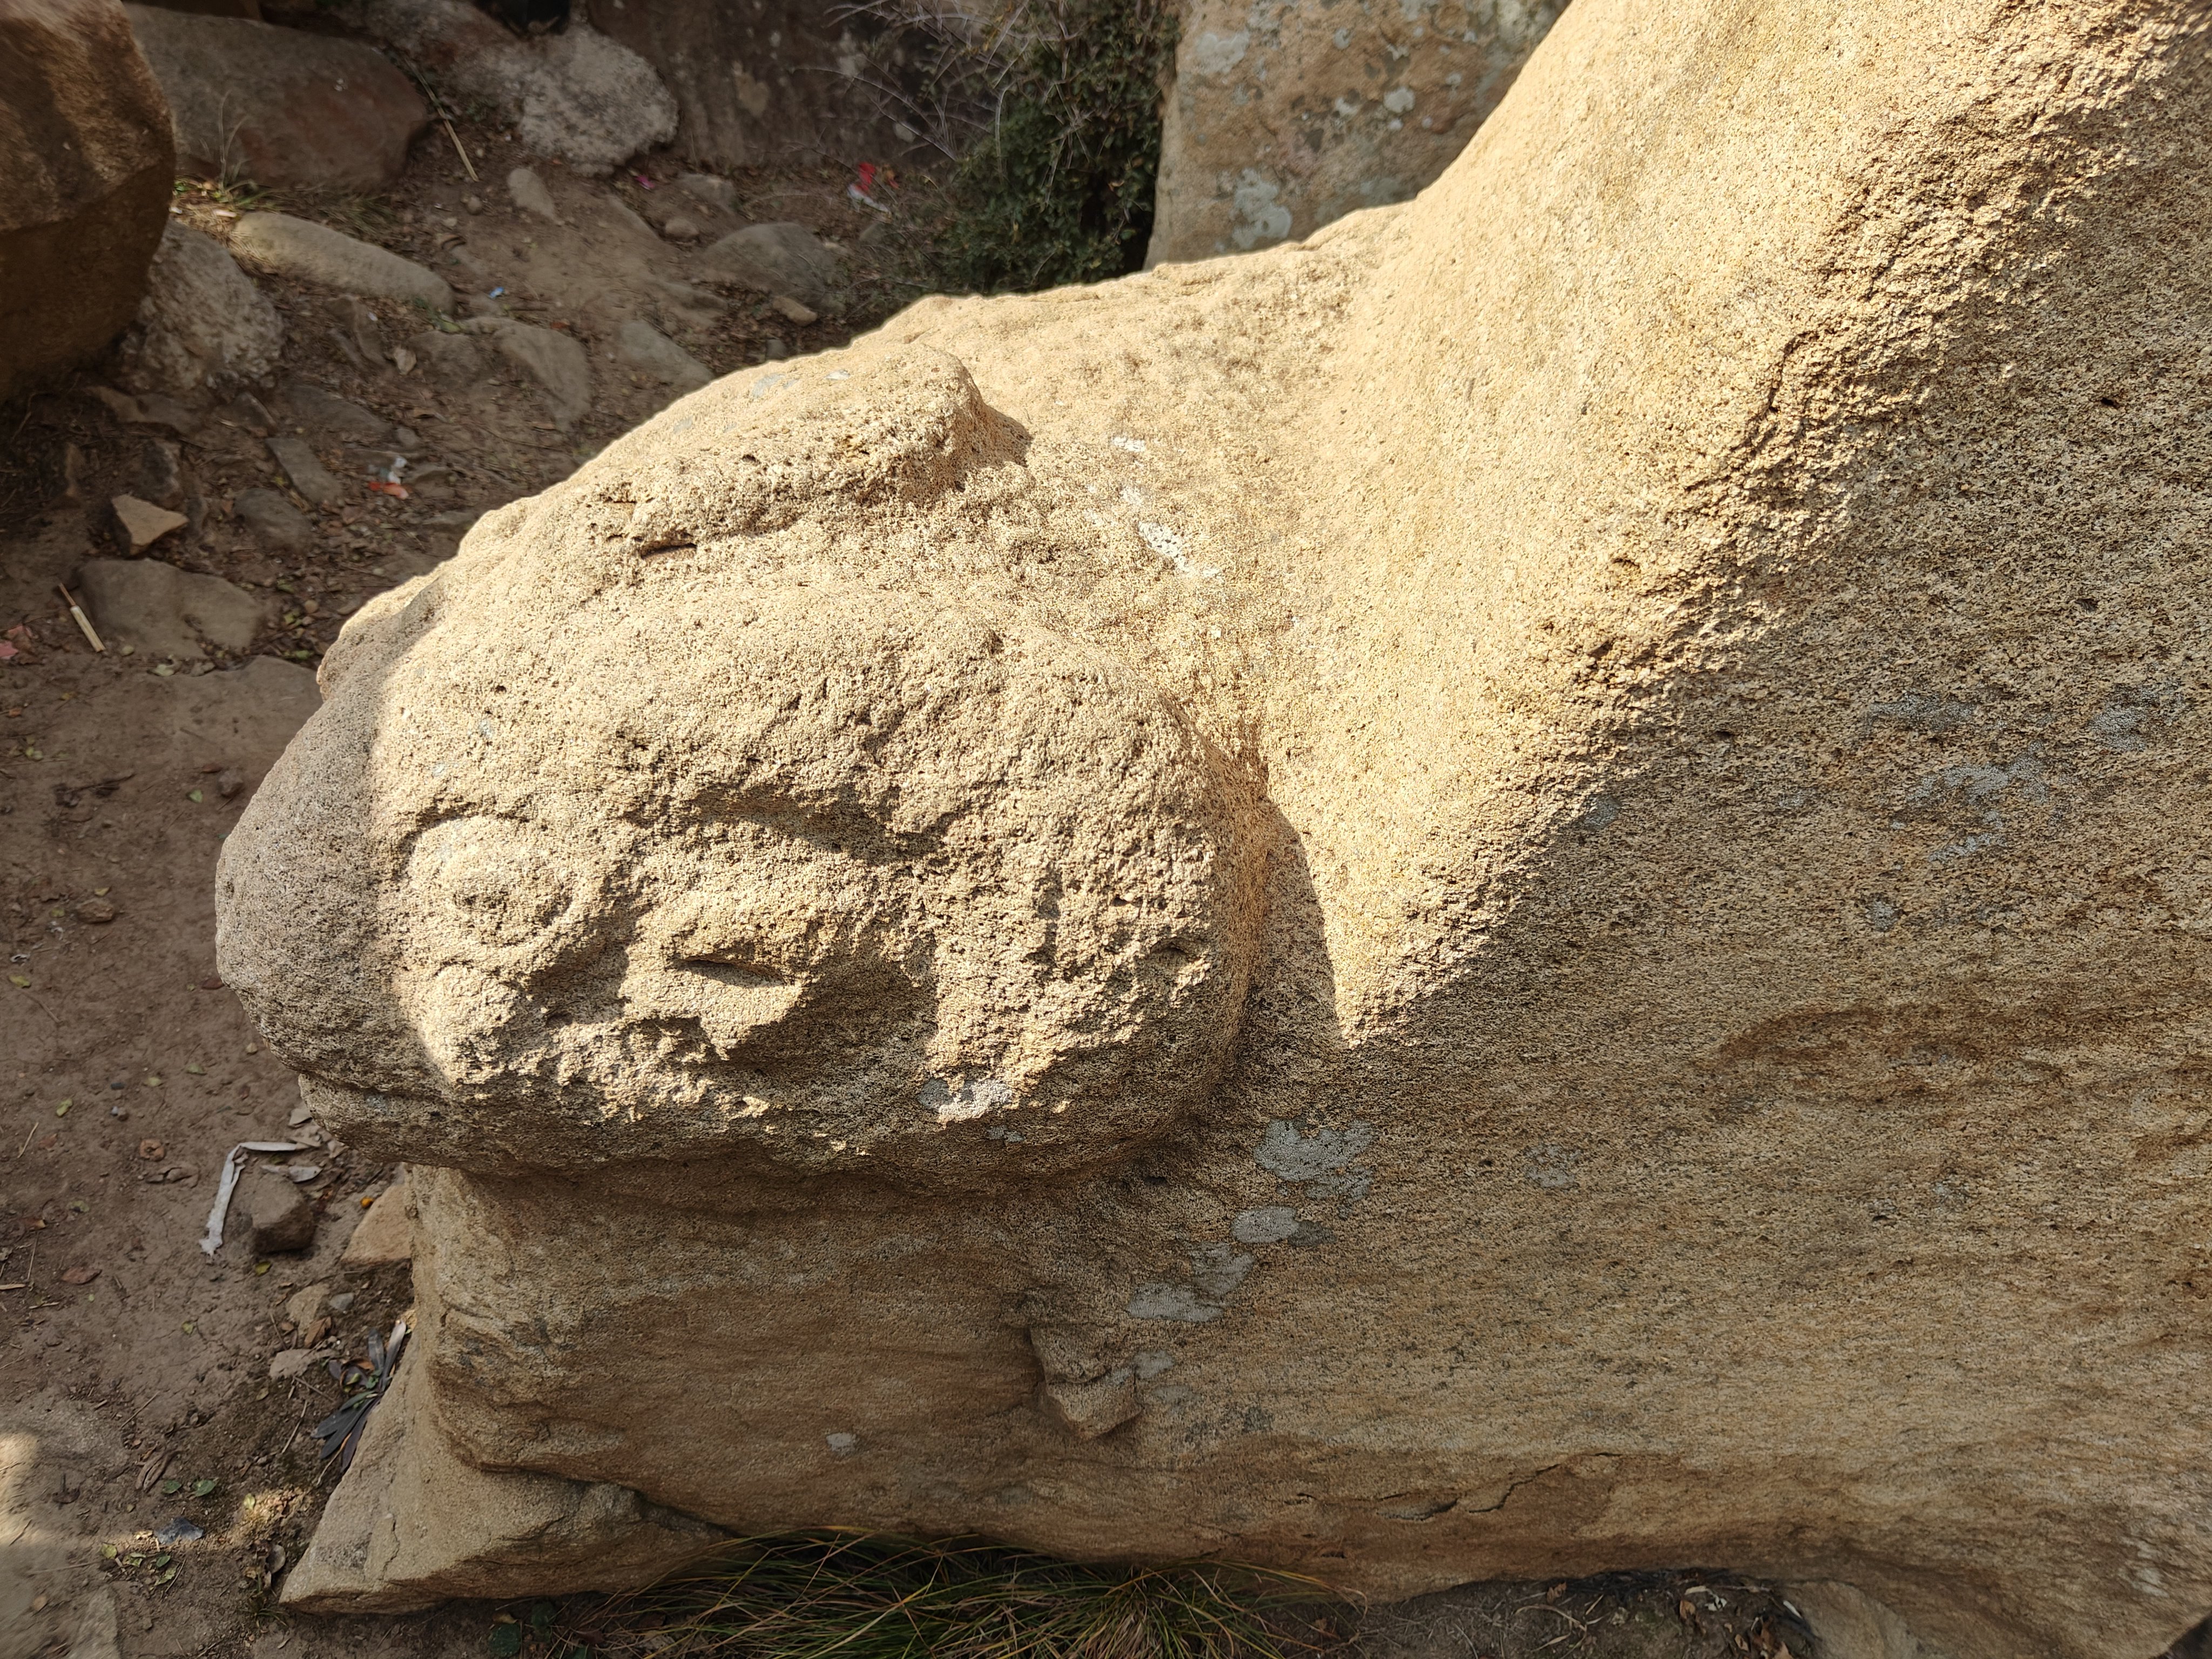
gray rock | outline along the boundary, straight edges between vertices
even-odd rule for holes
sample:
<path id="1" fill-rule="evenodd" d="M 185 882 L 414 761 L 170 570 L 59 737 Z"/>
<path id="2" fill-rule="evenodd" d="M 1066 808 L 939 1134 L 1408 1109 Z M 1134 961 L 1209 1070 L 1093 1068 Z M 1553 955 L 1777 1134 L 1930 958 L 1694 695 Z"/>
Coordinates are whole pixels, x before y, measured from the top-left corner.
<path id="1" fill-rule="evenodd" d="M 450 311 L 454 300 L 447 283 L 424 267 L 392 252 L 310 222 L 279 213 L 258 212 L 242 215 L 232 235 L 232 252 L 264 269 L 346 293 L 423 304 L 437 310 Z"/>
<path id="2" fill-rule="evenodd" d="M 702 362 L 642 320 L 630 319 L 621 324 L 617 332 L 616 352 L 620 360 L 659 379 L 663 384 L 688 390 L 708 384 L 714 377 L 711 371 Z"/>
<path id="3" fill-rule="evenodd" d="M 655 228 L 632 209 L 619 197 L 610 192 L 606 198 L 617 221 L 627 228 L 657 244 L 660 239 Z"/>
<path id="4" fill-rule="evenodd" d="M 220 242 L 173 221 L 167 227 L 149 273 L 148 289 L 125 350 L 126 377 L 141 392 L 161 390 L 181 395 L 230 380 L 265 376 L 274 367 L 286 341 L 283 318 Z"/>
<path id="5" fill-rule="evenodd" d="M 509 197 L 517 209 L 554 223 L 560 223 L 560 216 L 548 188 L 537 173 L 527 167 L 518 167 L 510 172 L 507 180 Z"/>
<path id="6" fill-rule="evenodd" d="M 580 343 L 564 333 L 505 319 L 479 319 L 470 325 L 489 332 L 495 350 L 529 374 L 546 393 L 554 419 L 564 429 L 588 411 L 594 387 L 588 357 Z"/>
<path id="7" fill-rule="evenodd" d="M 719 240 L 701 254 L 701 264 L 713 277 L 771 295 L 788 295 L 817 312 L 830 308 L 837 257 L 804 226 L 790 221 L 749 226 Z"/>
<path id="8" fill-rule="evenodd" d="M 365 44 L 240 18 L 198 15 L 163 7 L 124 6 L 141 49 L 169 101 L 179 168 L 203 177 L 251 179 L 264 185 L 320 187 L 366 193 L 387 188 L 404 167 L 409 143 L 429 125 L 429 112 L 407 76 L 380 52 Z"/>
<path id="9" fill-rule="evenodd" d="M 379 315 L 364 299 L 349 295 L 335 301 L 338 326 L 331 331 L 341 351 L 358 368 L 367 370 L 388 361 L 379 325 Z"/>
<path id="10" fill-rule="evenodd" d="M 252 595 L 219 577 L 185 572 L 161 561 L 96 559 L 82 564 L 76 578 L 97 626 L 109 646 L 129 645 L 137 653 L 178 659 L 199 659 L 205 655 L 203 641 L 234 654 L 249 650 L 263 621 L 262 603 Z"/>
<path id="11" fill-rule="evenodd" d="M 65 1659 L 120 1659 L 118 1636 L 118 1603 L 113 1585 L 101 1582 L 86 1595 L 80 1613 L 75 1637 Z"/>
<path id="12" fill-rule="evenodd" d="M 562 33 L 519 39 L 465 0 L 331 0 L 331 13 L 398 47 L 435 74 L 444 95 L 458 102 L 475 100 L 489 106 L 532 152 L 554 157 L 586 174 L 602 175 L 632 155 L 669 142 L 678 131 L 677 103 L 647 59 L 595 31 L 580 9 Z"/>
<path id="13" fill-rule="evenodd" d="M 341 483 L 323 466 L 309 444 L 298 436 L 281 435 L 270 438 L 267 444 L 293 486 L 301 496 L 315 506 L 330 506 L 343 499 L 346 492 Z"/>
<path id="14" fill-rule="evenodd" d="M 679 174 L 676 183 L 701 204 L 720 211 L 734 215 L 739 210 L 737 189 L 730 180 L 714 175 L 693 172 Z"/>
<path id="15" fill-rule="evenodd" d="M 433 329 L 411 336 L 405 344 L 427 377 L 447 387 L 465 387 L 480 380 L 485 368 L 483 355 L 475 342 L 466 336 Z"/>
<path id="16" fill-rule="evenodd" d="M 313 525 L 282 492 L 261 487 L 240 491 L 234 500 L 234 516 L 266 545 L 295 551 L 309 544 L 313 536 Z"/>
<path id="17" fill-rule="evenodd" d="M 313 1243 L 317 1217 L 314 1206 L 293 1182 L 278 1171 L 256 1166 L 242 1176 L 236 1200 L 246 1225 L 252 1251 L 256 1255 L 303 1251 Z"/>
<path id="18" fill-rule="evenodd" d="M 356 442 L 375 445 L 390 441 L 393 432 L 392 424 L 371 410 L 309 382 L 295 380 L 285 385 L 280 397 L 302 425 Z"/>
<path id="19" fill-rule="evenodd" d="M 183 505 L 185 491 L 179 446 L 171 441 L 149 438 L 140 441 L 134 494 L 162 508 L 175 510 Z"/>
<path id="20" fill-rule="evenodd" d="M 648 277 L 647 286 L 658 301 L 665 321 L 671 314 L 694 326 L 703 326 L 727 313 L 729 303 L 708 289 L 678 282 Z"/>

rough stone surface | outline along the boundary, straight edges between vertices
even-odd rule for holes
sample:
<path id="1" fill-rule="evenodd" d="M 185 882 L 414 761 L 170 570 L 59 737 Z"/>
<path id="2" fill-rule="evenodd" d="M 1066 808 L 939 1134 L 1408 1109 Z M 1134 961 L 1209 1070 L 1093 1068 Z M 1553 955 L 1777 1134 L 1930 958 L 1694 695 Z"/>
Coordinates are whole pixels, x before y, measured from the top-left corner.
<path id="1" fill-rule="evenodd" d="M 836 272 L 836 255 L 803 226 L 788 221 L 751 225 L 715 242 L 700 254 L 700 266 L 714 276 L 763 294 L 787 295 L 817 311 L 830 308 Z"/>
<path id="2" fill-rule="evenodd" d="M 1802 1614 L 1818 1642 L 1820 1659 L 1921 1659 L 1924 1650 L 1913 1633 L 1893 1610 L 1850 1584 L 1830 1580 L 1796 1583 L 1789 1588 L 1789 1600 Z"/>
<path id="3" fill-rule="evenodd" d="M 149 264 L 162 234 L 173 174 L 173 157 L 162 94 L 134 43 L 125 12 L 116 0 L 0 0 L 0 398 L 94 356 L 125 330 L 138 310 Z"/>
<path id="4" fill-rule="evenodd" d="M 1577 0 L 1459 162 L 1414 203 L 1348 216 L 1303 244 L 1033 298 L 925 301 L 851 349 L 726 376 L 625 435 L 545 494 L 485 515 L 446 567 L 365 605 L 322 664 L 329 699 L 252 801 L 223 854 L 218 962 L 336 1137 L 410 1168 L 423 1395 L 386 1425 L 464 1464 L 612 1485 L 732 1529 L 838 1524 L 996 1535 L 1084 1556 L 1214 1554 L 1291 1563 L 1372 1595 L 1688 1563 L 1857 1586 L 1957 1659 L 2157 1653 L 2212 1605 L 2203 1110 L 2212 576 L 2198 550 L 2211 505 L 2212 65 L 2199 20 L 2103 1 Z M 503 1596 L 567 1587 L 492 1550 L 435 1579 Z M 1127 1368 L 1137 1414 L 1085 1441 L 1086 1390 Z"/>
<path id="5" fill-rule="evenodd" d="M 388 444 L 394 434 L 392 422 L 360 404 L 306 380 L 293 380 L 282 389 L 281 402 L 302 426 L 353 441 L 374 446 Z"/>
<path id="6" fill-rule="evenodd" d="M 318 187 L 362 193 L 385 190 L 400 174 L 412 139 L 429 125 L 429 109 L 406 76 L 380 52 L 360 43 L 237 17 L 196 15 L 158 6 L 125 5 L 135 35 L 168 101 L 179 169 L 204 178 L 252 180 L 267 187 Z"/>
<path id="7" fill-rule="evenodd" d="M 1407 200 L 1443 173 L 1494 107 L 1564 8 L 1565 0 L 1407 0 L 1400 4 L 1352 7 L 1322 0 L 1186 0 L 1173 86 L 1164 103 L 1156 217 L 1147 263 L 1200 259 L 1305 236 L 1351 211 Z"/>
<path id="8" fill-rule="evenodd" d="M 720 1531 L 642 1502 L 635 1492 L 609 1484 L 586 1485 L 529 1473 L 483 1471 L 460 1462 L 434 1439 L 403 1431 L 423 1393 L 420 1364 L 410 1355 L 404 1358 L 385 1399 L 371 1414 L 341 1493 L 334 1493 L 307 1551 L 284 1582 L 283 1605 L 303 1613 L 415 1610 L 470 1591 L 486 1559 L 505 1561 L 517 1569 L 559 1574 L 578 1591 L 613 1589 L 647 1581 L 718 1540 Z"/>
<path id="9" fill-rule="evenodd" d="M 117 1597 L 112 1585 L 103 1583 L 86 1596 L 73 1641 L 65 1659 L 119 1659 Z"/>
<path id="10" fill-rule="evenodd" d="M 485 371 L 483 353 L 475 343 L 465 336 L 427 329 L 410 338 L 407 344 L 427 377 L 447 387 L 473 385 Z"/>
<path id="11" fill-rule="evenodd" d="M 131 645 L 139 653 L 177 659 L 199 659 L 205 655 L 203 641 L 234 654 L 248 650 L 262 623 L 262 603 L 252 594 L 218 576 L 185 572 L 162 561 L 94 559 L 81 567 L 76 581 L 98 629 L 109 646 Z"/>
<path id="12" fill-rule="evenodd" d="M 511 170 L 507 180 L 508 196 L 516 208 L 550 222 L 560 223 L 560 215 L 548 187 L 534 171 L 527 167 L 519 167 Z"/>
<path id="13" fill-rule="evenodd" d="M 313 525 L 280 490 L 258 488 L 239 491 L 232 507 L 236 518 L 268 545 L 295 551 L 307 545 L 313 538 Z"/>
<path id="14" fill-rule="evenodd" d="M 708 167 L 746 168 L 793 156 L 889 159 L 905 154 L 907 145 L 884 107 L 848 15 L 811 0 L 751 0 L 741 6 L 718 0 L 652 0 L 652 3 L 592 7 L 593 23 L 650 62 L 672 94 L 681 115 L 674 145 L 678 153 Z"/>
<path id="15" fill-rule="evenodd" d="M 489 333 L 494 349 L 531 377 L 545 394 L 554 420 L 564 429 L 589 410 L 593 384 L 588 356 L 581 344 L 568 334 L 506 319 L 486 319 L 473 324 Z"/>
<path id="16" fill-rule="evenodd" d="M 317 1219 L 316 1208 L 297 1185 L 278 1171 L 254 1165 L 242 1175 L 234 1200 L 234 1212 L 251 1250 L 255 1255 L 286 1254 L 306 1250 L 313 1242 Z"/>
<path id="17" fill-rule="evenodd" d="M 421 303 L 440 311 L 452 311 L 455 301 L 447 283 L 424 267 L 389 251 L 313 222 L 275 211 L 242 214 L 232 234 L 231 247 L 235 254 L 264 269 L 353 295 Z"/>
<path id="18" fill-rule="evenodd" d="M 319 507 L 332 506 L 344 500 L 348 494 L 345 485 L 325 466 L 308 441 L 295 435 L 277 435 L 267 440 L 269 449 L 282 467 L 293 489 L 309 503 Z"/>
<path id="19" fill-rule="evenodd" d="M 139 553 L 188 524 L 185 515 L 133 495 L 125 494 L 112 497 L 110 507 L 112 529 L 118 544 L 131 553 Z"/>
<path id="20" fill-rule="evenodd" d="M 707 384 L 714 376 L 708 367 L 644 321 L 633 319 L 623 322 L 617 330 L 615 348 L 617 357 L 628 366 L 643 371 L 665 385 L 688 390 Z"/>
<path id="21" fill-rule="evenodd" d="M 342 1266 L 363 1268 L 409 1261 L 412 1255 L 412 1236 L 408 1208 L 407 1185 L 404 1173 L 370 1205 L 349 1237 L 342 1255 Z"/>
<path id="22" fill-rule="evenodd" d="M 448 98 L 481 100 L 497 111 L 529 149 L 589 174 L 603 174 L 633 155 L 667 143 L 678 131 L 677 104 L 651 64 L 639 53 L 594 30 L 578 8 L 565 30 L 521 39 L 465 0 L 334 0 L 330 13 L 399 48 L 428 74 Z"/>
<path id="23" fill-rule="evenodd" d="M 126 375 L 135 389 L 181 395 L 239 379 L 259 379 L 271 372 L 284 345 L 285 331 L 282 317 L 219 241 L 173 221 L 167 228 L 153 259 L 133 337 L 125 343 Z"/>

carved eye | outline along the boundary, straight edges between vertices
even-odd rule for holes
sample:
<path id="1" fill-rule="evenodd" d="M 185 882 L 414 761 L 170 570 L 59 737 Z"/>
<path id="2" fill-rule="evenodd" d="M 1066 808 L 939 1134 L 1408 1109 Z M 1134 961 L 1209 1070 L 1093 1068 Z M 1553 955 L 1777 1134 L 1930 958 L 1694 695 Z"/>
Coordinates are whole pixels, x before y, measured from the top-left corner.
<path id="1" fill-rule="evenodd" d="M 576 878 L 537 832 L 510 819 L 474 817 L 439 824 L 417 839 L 410 873 L 431 898 L 435 916 L 457 926 L 472 941 L 497 949 L 529 944 L 552 928 L 569 910 L 576 897 Z"/>

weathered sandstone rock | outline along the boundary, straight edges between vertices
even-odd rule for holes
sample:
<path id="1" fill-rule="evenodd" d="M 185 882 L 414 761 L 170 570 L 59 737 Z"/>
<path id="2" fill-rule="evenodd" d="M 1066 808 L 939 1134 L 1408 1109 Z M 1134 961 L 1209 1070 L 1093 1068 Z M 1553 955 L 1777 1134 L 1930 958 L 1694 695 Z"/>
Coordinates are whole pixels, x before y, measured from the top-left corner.
<path id="1" fill-rule="evenodd" d="M 1178 40 L 1174 83 L 1164 103 L 1156 220 L 1146 262 L 1185 261 L 1241 252 L 1305 235 L 1352 210 L 1407 200 L 1442 174 L 1495 106 L 1564 7 L 1565 0 L 1404 0 L 1395 5 L 1348 6 L 1324 0 L 1188 0 Z"/>
<path id="2" fill-rule="evenodd" d="M 467 1594 L 487 1561 L 501 1561 L 509 1571 L 560 1576 L 574 1590 L 616 1589 L 645 1582 L 718 1540 L 720 1533 L 689 1517 L 656 1510 L 627 1489 L 518 1472 L 480 1470 L 458 1460 L 438 1437 L 407 1431 L 422 1411 L 421 1366 L 412 1355 L 404 1358 L 386 1397 L 371 1414 L 349 1477 L 326 1508 L 310 1549 L 287 1580 L 287 1604 L 305 1612 L 408 1611 Z"/>
<path id="3" fill-rule="evenodd" d="M 328 697 L 227 843 L 218 958 L 335 1136 L 411 1168 L 422 1394 L 387 1425 L 467 1468 L 614 1486 L 720 1527 L 981 1531 L 1075 1554 L 1262 1558 L 1386 1595 L 1474 1580 L 1695 1563 L 1856 1586 L 1960 1659 L 2156 1652 L 2212 1606 L 2203 1055 L 2212 902 L 2205 840 L 2212 280 L 2195 231 L 2212 213 L 2212 63 L 2197 14 L 2098 0 L 1825 6 L 1802 0 L 1577 0 L 1456 166 L 1414 204 L 1348 217 L 1304 245 L 1024 300 L 926 301 L 849 350 L 744 372 L 690 394 L 542 495 L 488 514 L 447 567 L 364 606 L 323 665 Z M 448 1533 L 439 1559 L 357 1589 L 520 1595 L 566 1581 Z"/>
<path id="4" fill-rule="evenodd" d="M 429 110 L 404 73 L 369 46 L 235 16 L 197 15 L 158 6 L 126 6 L 132 29 L 169 102 L 179 167 L 201 177 L 250 179 L 266 186 L 317 186 L 357 192 L 381 191 L 392 184 L 405 164 L 409 144 L 429 123 Z"/>
<path id="5" fill-rule="evenodd" d="M 117 0 L 0 0 L 0 397 L 102 351 L 130 323 L 139 305 L 150 262 L 166 222 L 173 161 L 166 106 Z"/>

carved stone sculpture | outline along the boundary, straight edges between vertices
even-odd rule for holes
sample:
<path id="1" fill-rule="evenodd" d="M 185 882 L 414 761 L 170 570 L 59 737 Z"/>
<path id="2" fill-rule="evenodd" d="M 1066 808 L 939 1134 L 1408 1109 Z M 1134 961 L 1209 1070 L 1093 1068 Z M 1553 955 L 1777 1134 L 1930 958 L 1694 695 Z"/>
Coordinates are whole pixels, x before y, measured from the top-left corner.
<path id="1" fill-rule="evenodd" d="M 1703 1563 L 1858 1585 L 1957 1656 L 2152 1654 L 2212 1608 L 2212 1430 L 2196 1399 L 2212 1351 L 2203 1005 L 2212 908 L 2204 774 L 2212 362 L 2212 70 L 2203 17 L 2183 7 L 1577 0 L 1461 161 L 1423 197 L 1274 251 L 1019 301 L 927 301 L 850 349 L 737 374 L 683 399 L 545 494 L 488 517 L 448 567 L 365 608 L 324 665 L 327 702 L 252 804 L 222 868 L 222 965 L 340 1137 L 411 1167 L 420 1338 L 288 1594 L 301 1607 L 390 1606 L 638 1577 L 715 1528 L 982 1532 L 1069 1553 L 1269 1559 L 1384 1595 L 1485 1577 Z"/>

